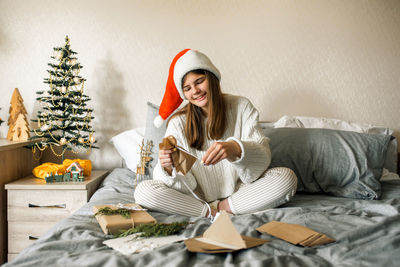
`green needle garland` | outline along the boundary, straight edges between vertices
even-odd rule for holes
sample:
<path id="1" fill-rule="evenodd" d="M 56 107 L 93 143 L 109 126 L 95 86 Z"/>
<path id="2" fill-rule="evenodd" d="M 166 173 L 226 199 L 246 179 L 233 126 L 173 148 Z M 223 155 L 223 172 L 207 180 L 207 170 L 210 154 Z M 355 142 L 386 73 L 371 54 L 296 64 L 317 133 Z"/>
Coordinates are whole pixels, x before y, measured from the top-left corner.
<path id="1" fill-rule="evenodd" d="M 131 210 L 129 209 L 124 208 L 112 209 L 109 207 L 102 207 L 104 208 L 100 208 L 94 215 L 94 216 L 101 215 L 114 215 L 118 214 L 126 218 L 130 218 Z"/>
<path id="2" fill-rule="evenodd" d="M 189 223 L 187 222 L 175 222 L 171 223 L 160 223 L 144 224 L 136 226 L 135 227 L 122 232 L 121 234 L 115 236 L 120 237 L 125 237 L 132 234 L 137 233 L 141 233 L 140 235 L 136 236 L 136 238 L 141 237 L 150 237 L 157 236 L 155 237 L 172 235 L 177 233 L 186 227 Z"/>

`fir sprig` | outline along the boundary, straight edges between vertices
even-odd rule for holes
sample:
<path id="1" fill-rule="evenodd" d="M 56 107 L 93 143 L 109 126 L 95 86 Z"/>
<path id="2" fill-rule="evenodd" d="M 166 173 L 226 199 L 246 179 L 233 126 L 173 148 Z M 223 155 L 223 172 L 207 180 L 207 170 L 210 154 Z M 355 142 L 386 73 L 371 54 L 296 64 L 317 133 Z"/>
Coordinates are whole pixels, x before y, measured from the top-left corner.
<path id="1" fill-rule="evenodd" d="M 94 216 L 101 215 L 116 215 L 118 214 L 126 218 L 130 218 L 131 212 L 131 210 L 129 209 L 124 208 L 112 209 L 109 207 L 102 207 L 104 208 L 100 208 L 94 215 Z"/>
<path id="2" fill-rule="evenodd" d="M 129 235 L 137 233 L 142 233 L 139 235 L 135 236 L 135 238 L 144 237 L 146 237 L 144 238 L 156 236 L 157 237 L 162 236 L 166 236 L 175 234 L 179 232 L 186 227 L 189 223 L 187 222 L 175 222 L 171 223 L 159 223 L 145 224 L 139 225 L 124 231 L 116 236 L 119 237 L 125 237 Z"/>

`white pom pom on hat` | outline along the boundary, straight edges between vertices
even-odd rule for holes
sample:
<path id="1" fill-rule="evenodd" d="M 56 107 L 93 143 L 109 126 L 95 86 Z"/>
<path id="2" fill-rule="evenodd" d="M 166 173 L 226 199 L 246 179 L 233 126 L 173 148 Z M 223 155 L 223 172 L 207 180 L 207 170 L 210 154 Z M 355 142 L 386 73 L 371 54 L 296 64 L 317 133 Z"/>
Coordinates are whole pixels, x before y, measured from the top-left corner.
<path id="1" fill-rule="evenodd" d="M 154 120 L 153 122 L 155 126 L 155 127 L 160 128 L 164 122 L 164 121 L 160 115 L 158 115 Z"/>
<path id="2" fill-rule="evenodd" d="M 184 98 L 182 87 L 182 79 L 190 71 L 201 69 L 206 70 L 214 74 L 220 81 L 221 75 L 218 69 L 213 64 L 209 58 L 204 54 L 198 51 L 190 49 L 185 49 L 178 53 L 173 60 L 170 66 L 165 93 L 159 109 L 159 115 L 155 118 L 154 123 L 155 127 L 160 127 L 163 123 L 181 104 Z"/>

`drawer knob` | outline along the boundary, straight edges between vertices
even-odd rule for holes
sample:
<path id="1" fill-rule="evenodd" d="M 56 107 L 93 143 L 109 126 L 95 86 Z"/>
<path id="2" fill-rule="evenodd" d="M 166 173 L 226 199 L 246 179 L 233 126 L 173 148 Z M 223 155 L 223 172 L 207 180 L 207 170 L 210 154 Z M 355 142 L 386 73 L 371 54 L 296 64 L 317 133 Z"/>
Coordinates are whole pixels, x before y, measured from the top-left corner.
<path id="1" fill-rule="evenodd" d="M 36 240 L 40 238 L 33 236 L 32 236 L 30 235 L 28 236 L 29 240 Z"/>
<path id="2" fill-rule="evenodd" d="M 48 205 L 37 205 L 29 203 L 28 206 L 30 208 L 66 208 L 66 204 L 62 204 Z"/>

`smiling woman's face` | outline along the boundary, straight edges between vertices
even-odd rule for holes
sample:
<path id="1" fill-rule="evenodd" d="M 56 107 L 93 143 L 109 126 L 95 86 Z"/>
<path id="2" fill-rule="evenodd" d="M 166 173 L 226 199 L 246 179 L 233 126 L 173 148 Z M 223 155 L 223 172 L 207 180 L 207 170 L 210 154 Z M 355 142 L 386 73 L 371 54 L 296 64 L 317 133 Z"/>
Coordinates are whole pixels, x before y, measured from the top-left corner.
<path id="1" fill-rule="evenodd" d="M 198 74 L 193 72 L 189 72 L 185 77 L 183 83 L 182 89 L 185 97 L 189 102 L 201 108 L 206 112 L 207 111 L 208 103 L 209 83 L 207 78 L 205 74 Z"/>

